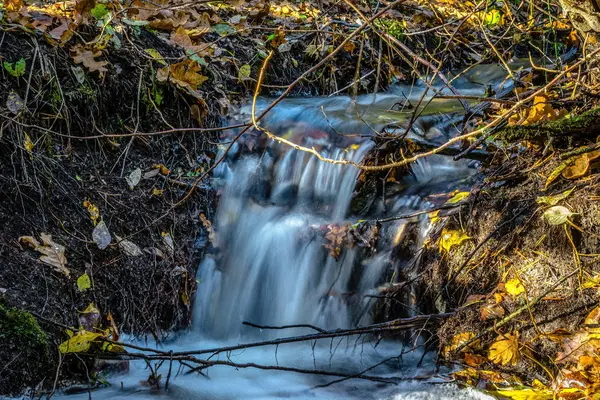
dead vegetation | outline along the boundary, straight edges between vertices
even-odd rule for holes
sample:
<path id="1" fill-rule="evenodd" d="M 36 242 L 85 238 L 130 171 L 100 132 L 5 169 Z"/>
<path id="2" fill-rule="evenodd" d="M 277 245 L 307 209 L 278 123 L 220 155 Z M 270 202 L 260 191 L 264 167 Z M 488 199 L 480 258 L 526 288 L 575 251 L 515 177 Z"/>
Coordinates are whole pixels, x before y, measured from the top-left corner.
<path id="1" fill-rule="evenodd" d="M 411 161 L 453 148 L 458 153 L 481 150 L 494 156 L 485 164 L 485 180 L 457 201 L 460 212 L 430 214 L 436 225 L 427 246 L 421 249 L 422 309 L 433 313 L 453 311 L 438 333 L 443 358 L 468 366 L 459 376 L 470 384 L 493 384 L 512 388 L 524 381 L 539 395 L 591 394 L 597 386 L 597 325 L 598 248 L 596 154 L 597 50 L 587 49 L 587 36 L 572 29 L 555 4 L 537 13 L 526 9 L 527 2 L 494 5 L 436 1 L 434 6 L 413 2 L 294 2 L 275 4 L 260 1 L 186 4 L 79 0 L 40 6 L 12 0 L 1 8 L 0 155 L 5 172 L 0 175 L 0 240 L 1 246 L 0 293 L 2 303 L 33 313 L 49 336 L 50 345 L 117 341 L 119 330 L 161 339 L 171 331 L 188 325 L 195 271 L 210 234 L 206 217 L 211 218 L 214 193 L 204 180 L 218 163 L 215 143 L 222 116 L 254 89 L 279 96 L 269 108 L 289 94 L 359 93 L 380 91 L 396 80 L 447 80 L 443 72 L 455 67 L 532 54 L 544 64 L 515 75 L 517 89 L 479 109 L 464 106 L 467 115 L 456 138 L 432 149 L 404 140 L 405 132 L 377 136 L 377 151 L 362 165 L 361 190 L 371 196 L 382 195 L 381 182 L 399 182 Z M 92 302 L 101 319 L 68 339 L 63 328 L 81 324 L 80 317 Z M 14 392 L 44 380 L 38 369 L 22 382 L 0 387 L 0 392 Z M 253 124 L 257 127 L 263 114 L 241 124 L 227 151 Z M 340 235 L 349 232 L 339 227 L 330 236 L 332 256 L 339 255 Z M 564 49 L 578 47 L 582 56 L 571 63 L 559 61 Z M 68 377 L 82 372 L 75 357 L 62 371 Z M 381 316 L 403 312 L 395 305 L 385 304 Z M 355 208 L 368 212 L 370 201 L 366 200 Z M 85 335 L 103 326 L 109 333 Z M 25 368 L 27 363 L 18 359 L 13 368 Z M 554 45 L 554 55 L 548 57 L 548 42 Z"/>

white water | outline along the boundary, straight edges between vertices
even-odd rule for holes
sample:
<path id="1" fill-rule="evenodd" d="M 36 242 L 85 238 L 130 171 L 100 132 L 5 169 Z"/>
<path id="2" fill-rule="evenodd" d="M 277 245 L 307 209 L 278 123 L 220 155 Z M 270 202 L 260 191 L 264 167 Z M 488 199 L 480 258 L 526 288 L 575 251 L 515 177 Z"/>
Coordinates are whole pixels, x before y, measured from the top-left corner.
<path id="1" fill-rule="evenodd" d="M 309 324 L 325 329 L 349 328 L 373 323 L 371 296 L 400 266 L 392 260 L 393 238 L 406 221 L 383 224 L 377 253 L 365 259 L 360 248 L 343 250 L 337 262 L 322 245 L 328 224 L 344 224 L 359 218 L 348 213 L 358 173 L 356 168 L 320 162 L 313 156 L 269 143 L 264 151 L 243 151 L 243 142 L 215 172 L 215 184 L 221 186 L 213 243 L 198 272 L 198 287 L 194 302 L 193 324 L 190 332 L 160 347 L 175 351 L 186 351 L 312 333 L 308 328 L 266 330 L 243 325 L 244 321 L 270 326 Z M 480 399 L 489 398 L 473 390 L 459 389 L 450 383 L 440 384 L 448 371 L 436 371 L 432 353 L 423 356 L 420 340 L 413 334 L 406 342 L 366 337 L 355 337 L 261 347 L 215 355 L 210 359 L 334 372 L 344 375 L 363 374 L 398 379 L 399 384 L 379 383 L 368 380 L 352 379 L 321 387 L 341 378 L 318 375 L 225 366 L 216 366 L 204 371 L 204 375 L 186 374 L 186 369 L 173 369 L 168 391 L 164 389 L 169 363 L 161 368 L 163 390 L 158 390 L 139 385 L 150 374 L 143 362 L 132 362 L 129 374 L 108 377 L 112 386 L 92 393 L 94 399 L 134 398 L 205 399 Z M 265 123 L 281 135 L 291 132 L 307 146 L 315 146 L 326 157 L 351 159 L 359 163 L 372 145 L 364 140 L 349 148 L 351 141 L 335 136 L 323 126 L 322 116 L 314 108 L 332 106 L 331 115 L 350 100 L 338 98 L 329 101 L 300 99 L 282 103 Z M 390 199 L 388 210 L 392 215 L 426 207 L 425 195 L 434 193 L 438 184 L 455 185 L 474 173 L 468 162 L 454 163 L 448 157 L 436 156 L 415 163 L 408 181 L 414 189 Z M 364 123 L 351 115 L 337 114 L 335 121 L 346 120 L 345 128 L 351 130 Z M 426 136 L 437 129 L 435 125 L 422 124 L 415 131 Z M 420 221 L 420 241 L 425 238 L 429 223 L 425 215 Z M 385 113 L 381 102 L 376 105 L 363 104 L 370 113 Z M 74 399 L 88 398 L 88 392 L 66 397 Z M 472 85 L 463 89 L 475 93 L 481 87 Z M 407 316 L 416 311 L 408 307 Z M 366 95 L 357 102 L 367 102 Z"/>

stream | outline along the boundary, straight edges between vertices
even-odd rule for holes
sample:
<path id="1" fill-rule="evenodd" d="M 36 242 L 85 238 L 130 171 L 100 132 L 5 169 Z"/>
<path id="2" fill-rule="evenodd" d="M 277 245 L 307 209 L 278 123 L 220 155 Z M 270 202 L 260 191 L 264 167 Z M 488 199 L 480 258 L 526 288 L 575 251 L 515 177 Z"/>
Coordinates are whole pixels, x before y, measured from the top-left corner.
<path id="1" fill-rule="evenodd" d="M 314 333 L 312 328 L 262 329 L 242 324 L 248 322 L 263 326 L 308 324 L 327 330 L 363 326 L 374 322 L 373 306 L 380 291 L 401 276 L 409 278 L 418 272 L 418 255 L 405 254 L 400 261 L 393 251 L 403 236 L 406 219 L 382 223 L 375 251 L 369 257 L 362 246 L 341 249 L 338 260 L 328 254 L 323 237 L 333 226 L 425 210 L 439 204 L 439 196 L 457 189 L 468 190 L 476 178 L 478 162 L 438 155 L 418 160 L 409 172 L 392 195 L 375 200 L 366 216 L 350 212 L 359 170 L 351 166 L 326 163 L 309 154 L 266 140 L 264 135 L 248 134 L 237 143 L 214 172 L 213 184 L 219 191 L 218 209 L 213 224 L 214 234 L 201 236 L 198 243 L 209 247 L 198 271 L 192 326 L 159 347 L 169 350 L 186 351 Z M 130 398 L 135 399 L 457 399 L 485 399 L 489 397 L 473 389 L 460 389 L 450 381 L 448 368 L 436 369 L 435 352 L 424 353 L 424 338 L 412 331 L 399 340 L 357 336 L 253 348 L 214 355 L 211 359 L 313 370 L 333 371 L 343 375 L 361 374 L 398 380 L 397 384 L 252 368 L 212 367 L 197 374 L 173 367 L 167 392 L 139 384 L 150 375 L 144 362 L 131 362 L 128 373 L 108 376 L 111 387 L 91 392 L 92 399 Z M 360 96 L 354 100 L 347 97 L 290 98 L 277 105 L 261 123 L 273 133 L 309 148 L 313 147 L 326 157 L 361 162 L 374 145 L 369 138 L 389 124 L 405 126 L 413 111 L 406 106 L 417 104 L 426 86 L 422 83 L 414 85 L 395 85 L 386 93 Z M 408 136 L 424 143 L 439 144 L 456 134 L 464 109 L 456 99 L 430 101 Z M 461 95 L 482 96 L 488 85 L 500 85 L 507 73 L 497 65 L 480 66 L 452 82 Z M 405 297 L 404 316 L 418 315 L 418 292 L 408 284 Z M 431 226 L 426 214 L 413 221 L 419 229 L 411 249 L 422 246 Z M 247 121 L 251 111 L 250 105 L 244 107 L 231 119 Z M 76 394 L 59 393 L 57 398 L 88 399 L 88 391 Z M 160 369 L 163 385 L 169 369 L 167 362 Z M 221 153 L 234 132 L 223 135 Z M 259 99 L 258 112 L 270 103 L 270 99 Z M 433 85 L 442 91 L 443 86 L 437 81 Z"/>

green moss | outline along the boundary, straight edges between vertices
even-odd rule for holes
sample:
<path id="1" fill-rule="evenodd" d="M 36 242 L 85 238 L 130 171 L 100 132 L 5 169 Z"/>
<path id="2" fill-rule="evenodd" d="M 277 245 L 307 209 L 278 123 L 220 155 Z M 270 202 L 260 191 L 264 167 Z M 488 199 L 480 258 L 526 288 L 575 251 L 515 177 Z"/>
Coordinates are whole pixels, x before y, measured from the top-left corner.
<path id="1" fill-rule="evenodd" d="M 565 118 L 555 121 L 550 121 L 539 124 L 531 125 L 511 126 L 503 129 L 495 136 L 508 144 L 524 140 L 535 142 L 541 142 L 550 137 L 561 138 L 571 141 L 575 137 L 577 137 L 595 140 L 600 133 L 600 107 L 598 107 L 578 115 Z"/>
<path id="2" fill-rule="evenodd" d="M 10 368 L 4 370 L 0 375 L 0 394 L 18 394 L 26 387 L 35 385 L 44 379 L 48 370 L 49 364 L 48 339 L 46 334 L 41 328 L 36 320 L 30 313 L 6 306 L 0 303 L 0 365 L 10 365 Z"/>
<path id="3" fill-rule="evenodd" d="M 47 351 L 48 344 L 46 334 L 41 328 L 36 320 L 30 313 L 13 308 L 8 308 L 0 304 L 0 339 L 3 343 L 10 342 L 14 342 L 39 348 Z"/>
<path id="4" fill-rule="evenodd" d="M 380 29 L 399 40 L 402 40 L 404 37 L 405 28 L 404 27 L 401 20 L 395 19 L 379 18 L 374 21 L 375 26 Z"/>

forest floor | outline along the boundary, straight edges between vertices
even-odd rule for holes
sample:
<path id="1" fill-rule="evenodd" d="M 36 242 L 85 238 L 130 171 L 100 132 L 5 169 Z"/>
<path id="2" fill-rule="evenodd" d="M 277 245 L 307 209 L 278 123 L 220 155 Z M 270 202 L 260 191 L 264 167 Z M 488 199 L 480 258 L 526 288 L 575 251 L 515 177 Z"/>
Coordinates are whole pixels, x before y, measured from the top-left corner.
<path id="1" fill-rule="evenodd" d="M 252 96 L 263 61 L 273 52 L 262 86 L 263 96 L 380 92 L 396 81 L 410 81 L 437 68 L 429 62 L 420 63 L 417 54 L 444 61 L 444 70 L 528 54 L 532 47 L 554 49 L 556 57 L 582 44 L 569 26 L 542 13 L 533 23 L 511 7 L 473 10 L 473 5 L 436 1 L 434 6 L 416 1 L 394 2 L 393 6 L 340 2 L 241 2 L 157 3 L 137 0 L 125 8 L 120 2 L 84 0 L 47 4 L 9 0 L 0 9 L 0 156 L 5 166 L 0 178 L 0 337 L 5 345 L 0 348 L 0 394 L 17 394 L 28 386 L 36 394 L 79 379 L 98 384 L 89 360 L 61 355 L 58 347 L 68 339 L 65 327 L 103 328 L 114 341 L 122 331 L 163 341 L 170 332 L 189 326 L 197 266 L 208 243 L 216 196 L 206 179 L 217 161 L 218 133 L 227 116 Z M 425 284 L 434 312 L 460 310 L 439 329 L 440 347 L 449 361 L 467 363 L 466 382 L 476 385 L 484 370 L 510 368 L 502 382 L 514 386 L 514 375 L 531 385 L 534 377 L 545 384 L 538 389 L 546 394 L 558 380 L 556 354 L 573 341 L 591 335 L 597 316 L 585 318 L 597 304 L 595 257 L 598 235 L 593 152 L 566 158 L 570 165 L 584 166 L 563 178 L 554 173 L 563 161 L 561 154 L 596 142 L 597 117 L 567 130 L 550 122 L 569 113 L 575 115 L 593 107 L 591 101 L 570 94 L 596 90 L 592 81 L 574 88 L 567 84 L 590 70 L 586 66 L 536 97 L 509 127 L 494 136 L 485 148 L 496 155 L 484 166 L 485 180 L 457 205 L 461 211 L 441 218 L 422 257 L 427 269 Z M 521 78 L 524 97 L 565 71 L 537 70 Z M 594 384 L 593 360 L 584 365 L 573 357 L 564 362 L 568 371 L 586 376 L 576 381 L 586 390 Z M 489 346 L 500 341 L 505 336 L 512 346 L 506 361 L 489 355 Z M 455 233 L 470 237 L 447 246 L 453 251 L 438 252 L 439 241 Z M 547 208 L 558 205 L 569 210 L 555 209 L 557 223 L 543 219 Z M 477 121 L 490 120 L 504 109 L 496 107 Z M 406 146 L 394 139 L 391 148 L 400 153 Z M 372 15 L 379 34 L 364 23 Z M 531 132 L 514 131 L 524 123 L 533 127 Z M 483 23 L 496 45 L 490 47 Z M 540 196 L 561 196 L 540 203 Z M 238 133 L 251 125 L 237 126 Z M 512 34 L 510 44 L 502 38 Z"/>

